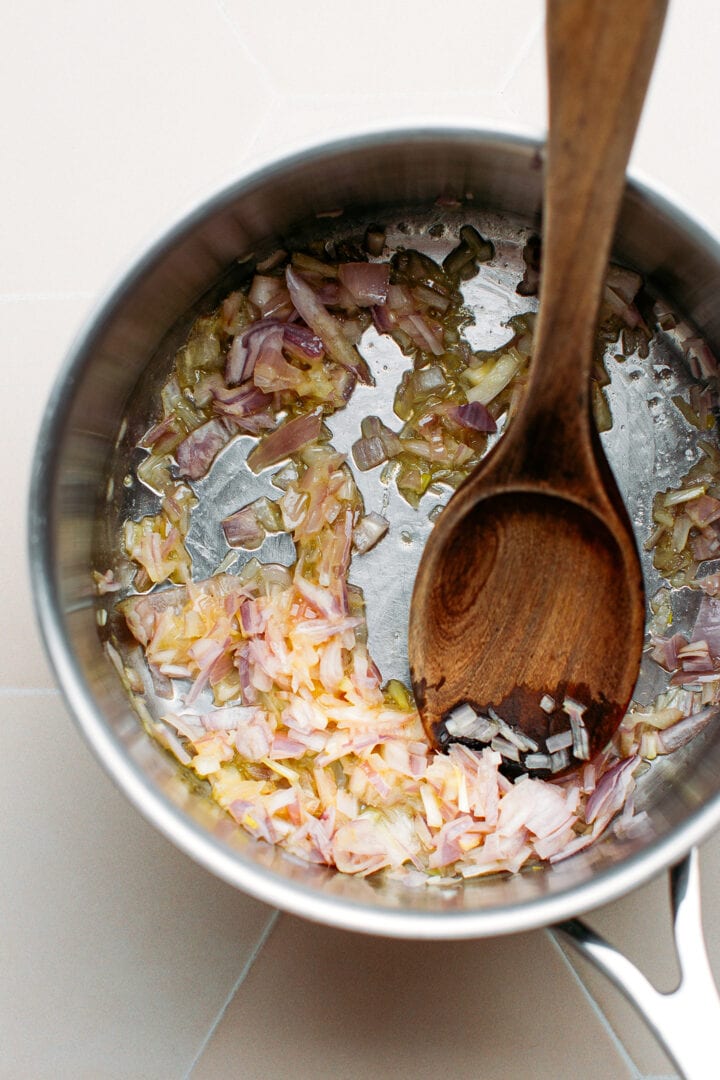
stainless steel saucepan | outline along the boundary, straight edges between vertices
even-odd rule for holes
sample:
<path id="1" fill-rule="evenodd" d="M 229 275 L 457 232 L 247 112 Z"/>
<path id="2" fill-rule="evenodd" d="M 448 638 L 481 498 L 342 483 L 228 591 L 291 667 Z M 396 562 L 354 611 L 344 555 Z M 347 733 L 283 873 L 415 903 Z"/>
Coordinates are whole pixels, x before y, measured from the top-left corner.
<path id="1" fill-rule="evenodd" d="M 228 882 L 277 907 L 320 922 L 366 933 L 425 939 L 488 937 L 552 924 L 607 973 L 643 1013 L 679 1067 L 690 1078 L 715 1075 L 698 1032 L 712 1030 L 711 1009 L 720 1011 L 701 936 L 696 847 L 720 822 L 720 721 L 646 772 L 638 784 L 637 805 L 648 812 L 648 828 L 620 838 L 611 834 L 570 859 L 531 873 L 468 881 L 460 889 L 409 888 L 398 882 L 361 880 L 299 862 L 241 832 L 196 786 L 188 785 L 176 762 L 144 731 L 102 643 L 115 624 L 111 602 L 99 619 L 91 572 L 118 563 L 118 529 L 125 514 L 142 509 L 144 495 L 125 483 L 134 441 L 152 418 L 153 397 L 194 314 L 209 307 L 247 275 L 247 258 L 291 239 L 381 221 L 391 244 L 449 249 L 457 224 L 470 219 L 496 240 L 496 259 L 466 294 L 479 317 L 474 332 L 478 347 L 494 347 L 501 321 L 535 303 L 516 294 L 524 238 L 538 225 L 542 194 L 541 147 L 521 138 L 465 129 L 384 131 L 318 147 L 262 168 L 206 201 L 162 237 L 130 270 L 95 312 L 68 356 L 48 405 L 37 448 L 30 505 L 30 551 L 36 606 L 52 664 L 79 726 L 105 768 L 147 819 L 194 859 Z M 620 364 L 609 391 L 615 422 L 604 443 L 642 542 L 648 534 L 650 488 L 675 482 L 687 468 L 688 435 L 678 411 L 665 406 L 688 376 L 672 340 L 659 340 L 644 365 Z M 643 273 L 650 289 L 676 307 L 717 351 L 720 346 L 720 243 L 666 200 L 637 183 L 628 184 L 613 257 Z M 573 917 L 621 895 L 670 867 L 683 983 L 674 995 L 659 995 L 623 957 Z M 430 523 L 398 499 L 388 508 L 399 538 L 378 547 L 386 553 L 353 573 L 366 592 L 371 646 L 387 677 L 406 675 L 405 620 L 415 567 Z M 236 492 L 251 482 L 239 448 L 230 450 L 226 468 L 203 481 L 207 505 L 218 504 L 218 518 L 241 503 Z M 198 577 L 211 572 L 221 558 L 215 520 L 194 523 L 189 540 Z M 362 415 L 362 396 L 332 422 L 336 446 L 346 450 L 349 431 Z M 387 415 L 398 378 L 397 359 L 387 358 Z M 223 507 L 228 469 L 235 476 L 234 505 Z M 651 669 L 642 674 L 637 695 L 652 695 Z M 647 564 L 650 596 L 659 582 Z M 691 626 L 694 597 L 689 597 L 685 618 Z"/>

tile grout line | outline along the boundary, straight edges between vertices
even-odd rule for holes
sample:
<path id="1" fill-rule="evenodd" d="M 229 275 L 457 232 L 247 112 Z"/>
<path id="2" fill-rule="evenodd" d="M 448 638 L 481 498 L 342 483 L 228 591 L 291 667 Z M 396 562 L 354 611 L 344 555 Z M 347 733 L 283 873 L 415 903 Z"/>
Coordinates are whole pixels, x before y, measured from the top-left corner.
<path id="1" fill-rule="evenodd" d="M 544 932 L 558 953 L 584 998 L 588 1003 L 619 1054 L 629 1069 L 633 1080 L 648 1080 L 641 1072 L 600 1006 L 589 990 L 572 964 L 550 928 L 546 928 Z M 677 1078 L 669 1078 L 669 1080 L 677 1080 Z"/>
<path id="2" fill-rule="evenodd" d="M 527 58 L 534 44 L 537 37 L 541 34 L 545 21 L 545 16 L 543 12 L 539 17 L 535 25 L 528 33 L 517 53 L 514 60 L 509 67 L 499 85 L 495 90 L 495 94 L 501 97 L 512 81 L 523 63 Z"/>
<path id="3" fill-rule="evenodd" d="M 242 967 L 239 975 L 209 1028 L 197 1052 L 182 1080 L 189 1080 L 204 1054 L 233 999 L 249 974 L 274 929 L 280 914 L 280 910 L 275 910 L 269 918 L 248 958 Z"/>
<path id="4" fill-rule="evenodd" d="M 272 73 L 248 45 L 242 36 L 241 29 L 227 8 L 225 0 L 214 0 L 214 6 L 217 12 L 226 23 L 233 37 L 247 60 L 260 75 L 264 82 L 267 90 L 271 95 L 276 96 L 277 92 Z"/>
<path id="5" fill-rule="evenodd" d="M 220 18 L 224 20 L 237 44 L 249 63 L 255 68 L 265 85 L 264 121 L 268 120 L 272 115 L 282 96 L 275 85 L 272 74 L 248 46 L 241 35 L 239 27 L 228 10 L 224 0 L 214 0 L 213 6 Z M 261 122 L 255 128 L 244 148 L 245 152 L 243 160 L 252 160 L 252 155 L 260 137 L 262 126 Z"/>

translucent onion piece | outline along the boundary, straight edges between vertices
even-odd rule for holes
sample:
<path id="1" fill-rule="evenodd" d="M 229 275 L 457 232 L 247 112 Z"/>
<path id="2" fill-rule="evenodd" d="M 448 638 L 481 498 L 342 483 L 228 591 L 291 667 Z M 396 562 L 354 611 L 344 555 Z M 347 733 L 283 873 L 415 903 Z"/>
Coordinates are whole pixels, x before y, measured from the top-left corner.
<path id="1" fill-rule="evenodd" d="M 374 547 L 384 536 L 388 532 L 389 522 L 379 514 L 372 512 L 359 520 L 353 532 L 353 542 L 357 551 L 362 554 Z"/>
<path id="2" fill-rule="evenodd" d="M 322 432 L 322 416 L 319 410 L 287 421 L 264 439 L 248 456 L 247 463 L 253 472 L 258 472 L 287 458 L 300 449 L 317 440 Z"/>
<path id="3" fill-rule="evenodd" d="M 291 266 L 286 269 L 286 279 L 291 298 L 299 314 L 314 333 L 321 339 L 328 354 L 342 366 L 352 371 L 361 382 L 374 386 L 374 380 L 366 362 L 349 342 L 343 333 L 341 325 L 319 300 L 311 287 Z"/>
<path id="4" fill-rule="evenodd" d="M 388 264 L 358 262 L 341 264 L 338 268 L 339 279 L 351 295 L 357 305 L 363 307 L 369 307 L 386 304 L 390 279 L 390 268 Z"/>
<path id="5" fill-rule="evenodd" d="M 352 447 L 352 455 L 356 465 L 361 471 L 366 471 L 375 467 L 389 458 L 382 440 L 377 435 L 371 438 L 363 438 L 355 442 Z"/>

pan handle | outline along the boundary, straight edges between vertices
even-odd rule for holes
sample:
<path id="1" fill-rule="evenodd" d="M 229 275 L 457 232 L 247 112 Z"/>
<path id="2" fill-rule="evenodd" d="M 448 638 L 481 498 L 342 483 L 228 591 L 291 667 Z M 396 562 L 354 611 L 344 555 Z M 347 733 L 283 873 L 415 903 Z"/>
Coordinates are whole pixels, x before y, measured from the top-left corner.
<path id="1" fill-rule="evenodd" d="M 714 1045 L 720 1026 L 720 1000 L 708 959 L 702 926 L 698 851 L 694 847 L 687 857 L 670 871 L 670 886 L 675 945 L 680 972 L 680 982 L 675 990 L 667 993 L 659 992 L 640 971 L 619 951 L 579 919 L 568 920 L 551 927 L 552 932 L 571 944 L 613 982 L 640 1014 L 686 1080 L 718 1080 L 718 1063 Z"/>

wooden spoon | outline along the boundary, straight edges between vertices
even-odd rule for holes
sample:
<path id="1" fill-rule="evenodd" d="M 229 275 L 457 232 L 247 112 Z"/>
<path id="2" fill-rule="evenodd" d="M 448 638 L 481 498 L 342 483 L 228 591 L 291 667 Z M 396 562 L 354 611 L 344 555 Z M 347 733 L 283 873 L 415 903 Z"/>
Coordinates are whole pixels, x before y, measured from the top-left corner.
<path id="1" fill-rule="evenodd" d="M 503 438 L 454 495 L 431 533 L 417 574 L 410 612 L 409 651 L 413 688 L 426 730 L 436 746 L 452 741 L 445 722 L 452 710 L 465 702 L 487 717 L 489 706 L 516 731 L 531 737 L 544 754 L 546 736 L 569 728 L 569 715 L 561 709 L 567 697 L 585 709 L 575 726 L 586 728 L 569 758 L 570 767 L 602 750 L 624 715 L 637 678 L 643 645 L 645 608 L 642 572 L 631 525 L 598 438 L 591 413 L 590 379 L 596 323 L 631 148 L 663 24 L 667 0 L 547 0 L 550 123 L 544 205 L 541 304 L 528 383 L 520 409 Z M 539 705 L 545 694 L 557 704 L 550 716 Z"/>

